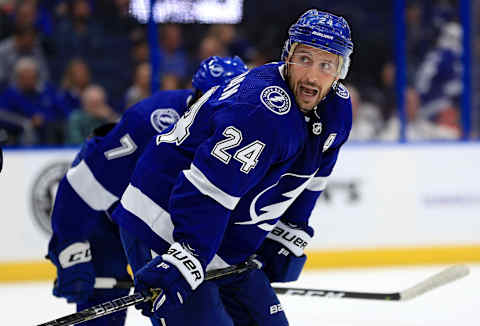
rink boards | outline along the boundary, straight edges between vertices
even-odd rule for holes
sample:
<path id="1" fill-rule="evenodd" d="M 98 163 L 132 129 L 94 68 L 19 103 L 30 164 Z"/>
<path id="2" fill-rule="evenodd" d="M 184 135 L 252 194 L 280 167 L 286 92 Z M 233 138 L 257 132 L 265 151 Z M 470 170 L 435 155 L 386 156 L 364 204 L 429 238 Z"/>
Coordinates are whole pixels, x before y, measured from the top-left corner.
<path id="1" fill-rule="evenodd" d="M 395 265 L 434 264 L 458 262 L 480 262 L 480 184 L 477 170 L 480 162 L 480 143 L 430 143 L 428 144 L 402 145 L 390 144 L 348 145 L 342 150 L 336 167 L 328 182 L 327 189 L 319 201 L 310 220 L 316 234 L 308 248 L 309 256 L 307 268 L 327 268 Z M 48 233 L 48 214 L 57 184 L 77 149 L 6 150 L 4 168 L 0 176 L 1 217 L 0 222 L 0 281 L 49 279 L 53 277 L 53 269 L 43 258 L 46 252 Z"/>

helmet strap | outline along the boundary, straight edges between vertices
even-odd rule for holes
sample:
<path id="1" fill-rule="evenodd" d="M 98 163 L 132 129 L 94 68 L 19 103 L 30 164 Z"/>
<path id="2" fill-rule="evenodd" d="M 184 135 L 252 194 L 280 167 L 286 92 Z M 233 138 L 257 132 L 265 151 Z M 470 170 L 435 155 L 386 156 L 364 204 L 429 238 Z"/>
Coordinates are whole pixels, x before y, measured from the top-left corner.
<path id="1" fill-rule="evenodd" d="M 290 60 L 293 55 L 294 51 L 298 44 L 298 42 L 294 42 L 293 44 L 292 42 L 289 52 L 285 61 L 286 65 L 285 73 L 285 77 L 289 76 L 288 75 L 288 69 Z"/>
<path id="2" fill-rule="evenodd" d="M 338 55 L 339 61 L 339 63 L 337 69 L 337 76 L 340 76 L 342 72 L 344 63 L 344 58 L 340 55 Z"/>

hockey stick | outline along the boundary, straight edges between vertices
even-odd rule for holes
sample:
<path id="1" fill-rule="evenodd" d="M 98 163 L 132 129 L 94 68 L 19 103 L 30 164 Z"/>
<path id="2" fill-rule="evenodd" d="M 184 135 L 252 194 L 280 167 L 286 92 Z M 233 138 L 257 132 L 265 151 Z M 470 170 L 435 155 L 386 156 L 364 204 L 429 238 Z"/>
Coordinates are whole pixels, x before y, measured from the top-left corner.
<path id="1" fill-rule="evenodd" d="M 447 284 L 463 277 L 469 274 L 469 270 L 467 266 L 463 265 L 454 265 L 432 276 L 405 290 L 398 292 L 387 293 L 357 292 L 336 290 L 318 289 L 283 287 L 273 287 L 277 294 L 286 295 L 334 298 L 344 298 L 367 299 L 393 301 L 404 301 L 412 299 L 434 289 Z M 118 288 L 129 288 L 133 286 L 132 281 L 119 281 L 113 278 L 97 278 L 95 284 L 95 288 L 101 289 Z"/>
<path id="2" fill-rule="evenodd" d="M 275 292 L 279 294 L 284 294 L 302 296 L 336 298 L 344 298 L 367 299 L 375 300 L 398 301 L 404 301 L 412 299 L 434 289 L 447 284 L 463 277 L 469 274 L 469 270 L 467 266 L 463 265 L 455 265 L 450 267 L 449 267 L 438 273 L 433 275 L 411 287 L 399 292 L 386 293 L 368 292 L 359 292 L 332 290 L 295 288 L 283 288 L 275 287 Z"/>
<path id="3" fill-rule="evenodd" d="M 151 300 L 161 294 L 161 289 L 153 289 L 151 295 L 145 295 L 141 293 L 135 293 L 131 295 L 118 298 L 114 300 L 105 302 L 83 310 L 48 322 L 37 325 L 38 326 L 62 326 L 73 325 L 101 317 L 122 310 L 139 303 Z M 211 280 L 220 278 L 228 275 L 240 273 L 260 267 L 252 260 L 247 260 L 246 262 L 221 269 L 214 270 L 206 272 L 205 280 Z M 121 284 L 125 287 L 125 283 Z"/>

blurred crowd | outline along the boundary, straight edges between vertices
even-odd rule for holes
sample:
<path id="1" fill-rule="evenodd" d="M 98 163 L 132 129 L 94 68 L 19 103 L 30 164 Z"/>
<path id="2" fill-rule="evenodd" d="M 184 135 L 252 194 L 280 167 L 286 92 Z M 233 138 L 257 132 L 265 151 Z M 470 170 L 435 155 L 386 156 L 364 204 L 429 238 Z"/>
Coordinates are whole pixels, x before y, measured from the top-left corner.
<path id="1" fill-rule="evenodd" d="M 117 121 L 127 108 L 150 95 L 151 73 L 147 28 L 129 15 L 130 0 L 0 0 L 0 132 L 7 135 L 7 145 L 72 145 L 81 143 L 92 129 L 104 123 Z M 278 60 L 288 27 L 299 14 L 309 8 L 316 7 L 344 16 L 350 23 L 355 46 L 350 73 L 345 82 L 352 96 L 354 124 L 350 140 L 399 140 L 400 123 L 397 106 L 395 51 L 394 1 L 379 2 L 375 0 L 329 2 L 320 0 L 273 1 L 244 0 L 244 16 L 241 24 L 158 24 L 160 89 L 191 88 L 191 77 L 200 61 L 212 55 L 238 55 L 251 67 Z M 449 0 L 421 1 L 406 0 L 407 89 L 405 96 L 407 128 L 406 135 L 408 140 L 458 139 L 461 135 L 459 112 L 462 87 L 462 29 L 458 19 L 458 2 Z"/>

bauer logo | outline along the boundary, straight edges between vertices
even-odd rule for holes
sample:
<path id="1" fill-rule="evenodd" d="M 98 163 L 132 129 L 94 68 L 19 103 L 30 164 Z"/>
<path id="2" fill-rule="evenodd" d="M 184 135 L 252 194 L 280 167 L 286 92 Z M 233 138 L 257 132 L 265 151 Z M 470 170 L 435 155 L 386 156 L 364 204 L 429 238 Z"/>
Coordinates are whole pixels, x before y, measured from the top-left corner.
<path id="1" fill-rule="evenodd" d="M 151 113 L 150 120 L 152 125 L 154 129 L 160 133 L 171 125 L 175 123 L 180 117 L 178 113 L 174 109 L 168 108 L 163 108 L 155 110 Z"/>
<path id="2" fill-rule="evenodd" d="M 291 101 L 289 96 L 285 90 L 280 87 L 276 86 L 269 86 L 262 91 L 260 95 L 260 99 L 265 106 L 273 112 L 279 115 L 283 115 L 289 112 L 291 105 Z"/>
<path id="3" fill-rule="evenodd" d="M 339 83 L 338 84 L 336 90 L 336 94 L 342 98 L 347 99 L 350 97 L 348 90 L 343 84 Z"/>
<path id="4" fill-rule="evenodd" d="M 66 161 L 64 162 L 57 162 L 50 165 L 43 169 L 35 180 L 31 192 L 31 205 L 32 215 L 35 223 L 41 231 L 47 235 L 51 235 L 52 231 L 51 226 L 51 214 L 55 197 L 59 183 L 67 171 L 71 163 Z"/>

